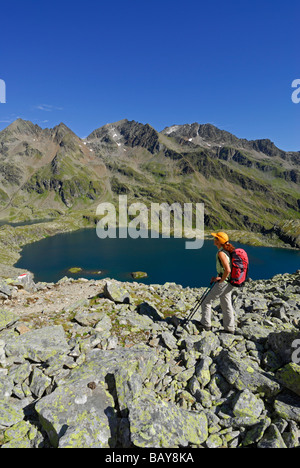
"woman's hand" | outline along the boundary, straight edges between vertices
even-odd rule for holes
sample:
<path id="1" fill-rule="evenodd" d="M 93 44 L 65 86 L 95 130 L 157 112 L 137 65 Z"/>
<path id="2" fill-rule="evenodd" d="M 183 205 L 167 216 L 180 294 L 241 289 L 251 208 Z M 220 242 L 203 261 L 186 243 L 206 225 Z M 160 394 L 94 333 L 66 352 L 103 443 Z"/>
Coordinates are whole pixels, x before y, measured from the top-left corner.
<path id="1" fill-rule="evenodd" d="M 211 284 L 214 283 L 219 282 L 222 278 L 218 276 L 219 277 L 212 277 L 211 280 Z"/>

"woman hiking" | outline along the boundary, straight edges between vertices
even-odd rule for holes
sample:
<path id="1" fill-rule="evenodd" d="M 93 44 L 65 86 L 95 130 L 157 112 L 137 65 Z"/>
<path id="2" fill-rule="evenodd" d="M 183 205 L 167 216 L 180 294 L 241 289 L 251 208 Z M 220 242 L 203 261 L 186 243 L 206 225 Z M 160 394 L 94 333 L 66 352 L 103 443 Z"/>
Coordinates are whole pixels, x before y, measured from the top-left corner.
<path id="1" fill-rule="evenodd" d="M 229 243 L 229 236 L 224 232 L 220 232 L 216 233 L 211 233 L 214 238 L 214 243 L 218 250 L 216 257 L 216 263 L 217 277 L 211 278 L 211 283 L 215 283 L 207 296 L 202 303 L 202 318 L 200 323 L 200 327 L 206 330 L 211 330 L 211 311 L 212 303 L 219 298 L 223 314 L 223 324 L 225 332 L 233 334 L 235 333 L 235 313 L 232 304 L 232 293 L 233 287 L 229 282 L 231 270 L 231 254 L 235 249 L 235 247 Z"/>

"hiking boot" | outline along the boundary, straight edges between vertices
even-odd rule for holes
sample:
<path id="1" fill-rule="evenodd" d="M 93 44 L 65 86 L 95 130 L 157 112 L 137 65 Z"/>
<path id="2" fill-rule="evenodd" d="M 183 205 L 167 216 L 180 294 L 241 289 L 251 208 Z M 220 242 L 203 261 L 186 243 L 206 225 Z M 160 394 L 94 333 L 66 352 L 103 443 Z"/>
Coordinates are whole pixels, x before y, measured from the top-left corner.
<path id="1" fill-rule="evenodd" d="M 195 324 L 198 330 L 201 331 L 199 330 L 211 331 L 212 329 L 212 327 L 206 326 L 204 325 L 200 322 L 199 322 Z"/>

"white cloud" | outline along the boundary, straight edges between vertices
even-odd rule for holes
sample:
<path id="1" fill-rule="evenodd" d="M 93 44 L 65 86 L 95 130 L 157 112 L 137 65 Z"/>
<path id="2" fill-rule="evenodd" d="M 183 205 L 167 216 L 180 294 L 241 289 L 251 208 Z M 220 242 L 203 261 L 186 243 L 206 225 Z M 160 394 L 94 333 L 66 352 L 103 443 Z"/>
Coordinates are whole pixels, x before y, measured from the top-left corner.
<path id="1" fill-rule="evenodd" d="M 36 106 L 35 105 L 35 109 L 41 110 L 42 111 L 51 112 L 57 110 L 64 110 L 62 109 L 64 108 L 51 105 L 44 104 Z"/>

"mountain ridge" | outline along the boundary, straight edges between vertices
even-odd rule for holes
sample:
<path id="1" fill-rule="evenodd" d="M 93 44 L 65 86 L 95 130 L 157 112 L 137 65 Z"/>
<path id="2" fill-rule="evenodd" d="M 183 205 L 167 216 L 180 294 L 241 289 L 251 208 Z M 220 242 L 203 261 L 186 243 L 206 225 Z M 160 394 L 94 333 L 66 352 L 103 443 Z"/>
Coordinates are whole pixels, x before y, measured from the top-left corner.
<path id="1" fill-rule="evenodd" d="M 210 129 L 219 133 L 234 139 L 234 141 L 253 143 L 265 142 L 269 144 L 278 151 L 285 153 L 300 155 L 300 151 L 287 151 L 276 146 L 270 139 L 266 138 L 251 140 L 244 138 L 240 138 L 233 134 L 225 130 L 220 129 L 211 123 L 200 124 L 196 122 L 189 124 L 176 124 L 165 127 L 162 131 L 157 131 L 154 127 L 147 123 L 145 124 L 132 120 L 132 122 L 125 118 L 118 121 L 106 124 L 93 130 L 86 138 L 81 138 L 78 136 L 81 140 L 85 140 L 101 129 L 115 125 L 130 123 L 135 123 L 139 125 L 152 128 L 158 133 L 164 134 L 175 128 L 186 128 L 188 127 L 193 129 L 196 125 L 200 128 L 201 134 L 205 133 L 205 129 Z M 47 132 L 62 127 L 77 136 L 69 126 L 62 122 L 52 128 L 45 127 L 44 129 L 37 124 L 35 124 L 29 120 L 25 120 L 21 118 L 18 118 L 0 131 L 0 134 L 9 130 L 16 129 L 32 128 Z"/>
<path id="2" fill-rule="evenodd" d="M 211 124 L 194 124 L 174 125 L 158 132 L 150 125 L 124 119 L 95 129 L 84 139 L 80 138 L 66 125 L 62 122 L 51 129 L 44 129 L 29 121 L 18 119 L 0 132 L 0 218 L 15 220 L 55 217 L 76 212 L 92 215 L 100 201 L 116 202 L 118 195 L 127 194 L 129 202 L 139 200 L 148 204 L 152 202 L 183 203 L 189 202 L 205 204 L 205 226 L 210 229 L 245 229 L 257 232 L 277 232 L 281 222 L 300 220 L 300 179 L 299 160 L 300 152 L 286 152 L 280 149 L 269 139 L 253 140 L 240 139 L 234 135 Z"/>

